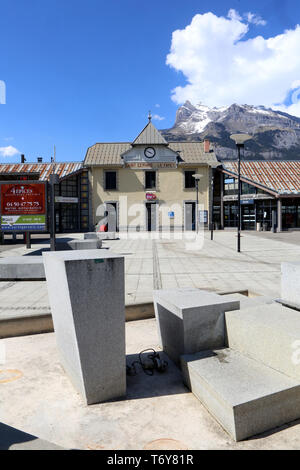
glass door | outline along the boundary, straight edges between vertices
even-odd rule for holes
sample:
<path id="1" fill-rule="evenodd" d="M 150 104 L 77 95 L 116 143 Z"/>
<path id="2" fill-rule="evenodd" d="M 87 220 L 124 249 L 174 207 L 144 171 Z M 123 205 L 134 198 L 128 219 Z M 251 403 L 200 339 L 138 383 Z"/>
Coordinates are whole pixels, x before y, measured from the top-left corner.
<path id="1" fill-rule="evenodd" d="M 241 215 L 242 221 L 241 219 L 242 225 L 242 230 L 255 230 L 255 208 L 254 204 L 250 205 L 242 205 L 241 207 L 241 211 L 242 217 Z"/>

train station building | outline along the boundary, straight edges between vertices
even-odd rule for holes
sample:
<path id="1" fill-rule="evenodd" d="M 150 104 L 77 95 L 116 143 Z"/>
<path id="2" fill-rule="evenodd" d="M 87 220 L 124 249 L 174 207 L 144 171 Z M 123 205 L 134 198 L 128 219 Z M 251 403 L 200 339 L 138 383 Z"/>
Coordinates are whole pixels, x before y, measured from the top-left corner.
<path id="1" fill-rule="evenodd" d="M 238 161 L 218 161 L 209 141 L 167 141 L 150 121 L 132 142 L 97 143 L 88 148 L 83 162 L 42 163 L 41 159 L 35 163 L 0 164 L 0 182 L 19 181 L 49 181 L 51 172 L 58 175 L 58 182 L 55 186 L 55 228 L 57 233 L 93 231 L 99 222 L 106 219 L 109 230 L 124 231 L 159 231 L 168 230 L 189 231 L 197 229 L 197 199 L 198 203 L 198 222 L 209 228 L 212 222 L 215 229 L 236 229 L 238 220 Z M 241 164 L 241 218 L 242 230 L 288 230 L 300 228 L 300 161 L 248 161 L 243 158 Z"/>
<path id="2" fill-rule="evenodd" d="M 96 143 L 88 149 L 83 166 L 89 170 L 91 195 L 91 225 L 95 226 L 103 216 L 106 208 L 109 216 L 110 211 L 116 214 L 116 220 L 111 224 L 121 231 L 154 231 L 167 229 L 180 230 L 196 230 L 196 182 L 193 175 L 197 174 L 199 178 L 198 187 L 199 217 L 207 227 L 211 219 L 212 195 L 212 169 L 218 165 L 215 154 L 210 147 L 209 141 L 199 142 L 167 142 L 150 120 L 133 142 Z"/>

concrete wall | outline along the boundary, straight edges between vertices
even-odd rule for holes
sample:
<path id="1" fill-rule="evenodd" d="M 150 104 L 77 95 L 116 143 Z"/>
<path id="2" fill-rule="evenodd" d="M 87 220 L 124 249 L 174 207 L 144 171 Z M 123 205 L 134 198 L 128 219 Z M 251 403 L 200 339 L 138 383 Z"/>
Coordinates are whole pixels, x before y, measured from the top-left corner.
<path id="1" fill-rule="evenodd" d="M 154 191 L 144 189 L 145 169 L 119 168 L 111 168 L 93 167 L 90 171 L 91 176 L 90 180 L 92 189 L 92 205 L 93 223 L 96 224 L 101 219 L 101 215 L 96 215 L 97 209 L 100 205 L 106 202 L 119 202 L 121 197 L 127 196 L 127 201 L 129 213 L 128 218 L 128 223 L 134 226 L 141 225 L 141 230 L 145 228 L 146 214 L 144 203 L 148 202 L 146 199 L 146 193 Z M 165 211 L 172 210 L 172 205 L 179 205 L 180 210 L 175 210 L 174 226 L 183 227 L 184 223 L 184 201 L 196 201 L 196 188 L 184 189 L 184 170 L 192 170 L 203 175 L 199 183 L 199 205 L 204 205 L 203 209 L 209 211 L 209 168 L 205 165 L 196 165 L 193 167 L 180 167 L 176 169 L 162 169 L 160 168 L 156 170 L 156 202 L 160 205 L 158 225 L 163 227 L 166 219 L 162 216 L 162 206 L 166 205 Z M 117 171 L 117 190 L 105 191 L 104 186 L 104 174 L 105 170 L 110 170 Z M 134 212 L 134 203 L 143 203 L 143 209 L 141 213 Z M 121 230 L 124 224 L 119 216 L 119 225 Z"/>

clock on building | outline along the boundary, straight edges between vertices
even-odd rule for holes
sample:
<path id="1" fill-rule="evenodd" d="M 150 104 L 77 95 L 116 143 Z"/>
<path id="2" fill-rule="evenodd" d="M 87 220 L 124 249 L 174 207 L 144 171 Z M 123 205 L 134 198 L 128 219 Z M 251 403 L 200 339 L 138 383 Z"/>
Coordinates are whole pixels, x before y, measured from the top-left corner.
<path id="1" fill-rule="evenodd" d="M 154 148 L 152 147 L 146 147 L 144 151 L 144 155 L 148 158 L 152 158 L 154 157 L 156 153 Z"/>

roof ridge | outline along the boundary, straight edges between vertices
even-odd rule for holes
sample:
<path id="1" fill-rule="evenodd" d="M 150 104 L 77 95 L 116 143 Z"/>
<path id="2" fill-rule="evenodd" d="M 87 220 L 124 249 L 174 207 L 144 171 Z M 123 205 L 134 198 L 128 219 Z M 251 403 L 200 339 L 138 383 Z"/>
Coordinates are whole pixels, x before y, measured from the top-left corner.
<path id="1" fill-rule="evenodd" d="M 134 140 L 132 143 L 132 145 L 144 144 L 151 145 L 151 144 L 156 145 L 162 144 L 164 145 L 168 145 L 168 143 L 159 130 L 153 124 L 150 119 L 149 121 L 146 125 Z M 148 128 L 150 132 L 149 134 L 148 132 Z M 150 134 L 152 133 L 153 135 Z"/>

